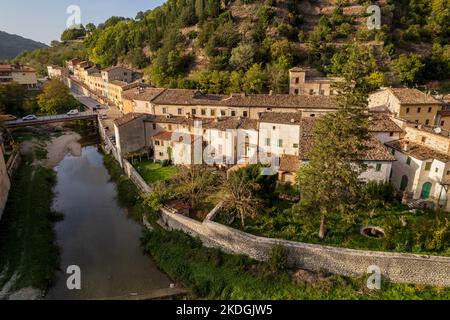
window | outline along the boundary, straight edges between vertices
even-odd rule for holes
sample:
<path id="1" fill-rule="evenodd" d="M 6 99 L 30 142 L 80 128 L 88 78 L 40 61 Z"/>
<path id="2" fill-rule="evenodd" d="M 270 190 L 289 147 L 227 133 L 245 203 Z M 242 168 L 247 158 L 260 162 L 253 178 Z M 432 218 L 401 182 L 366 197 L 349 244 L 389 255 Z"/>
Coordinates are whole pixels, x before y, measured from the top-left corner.
<path id="1" fill-rule="evenodd" d="M 192 110 L 192 115 L 196 115 L 196 109 L 192 109 L 191 112 Z"/>
<path id="2" fill-rule="evenodd" d="M 450 170 L 448 170 L 447 173 L 447 175 L 450 175 Z"/>
<path id="3" fill-rule="evenodd" d="M 312 89 L 310 89 L 309 93 L 310 95 L 314 95 L 314 90 Z"/>
<path id="4" fill-rule="evenodd" d="M 297 89 L 294 90 L 295 95 L 298 95 L 299 94 L 299 90 Z"/>
<path id="5" fill-rule="evenodd" d="M 377 165 L 376 163 L 376 172 L 380 172 L 382 167 L 382 164 L 378 163 Z"/>
<path id="6" fill-rule="evenodd" d="M 426 137 L 421 137 L 421 142 L 424 143 L 426 142 Z"/>
<path id="7" fill-rule="evenodd" d="M 395 155 L 395 149 L 392 149 L 391 152 L 392 155 Z"/>
<path id="8" fill-rule="evenodd" d="M 429 113 L 433 110 L 432 109 L 430 106 L 428 109 L 428 113 Z"/>
<path id="9" fill-rule="evenodd" d="M 443 119 L 440 123 L 441 126 L 444 126 L 445 121 Z"/>
<path id="10" fill-rule="evenodd" d="M 276 126 L 273 126 L 273 130 L 276 130 Z"/>
<path id="11" fill-rule="evenodd" d="M 407 157 L 406 162 L 407 165 L 410 165 L 411 163 L 411 158 L 409 157 Z"/>
<path id="12" fill-rule="evenodd" d="M 159 156 L 163 157 L 164 155 L 164 153 L 163 152 L 159 152 Z"/>
<path id="13" fill-rule="evenodd" d="M 221 116 L 225 116 L 226 114 L 226 110 L 221 110 L 220 112 Z"/>
<path id="14" fill-rule="evenodd" d="M 156 126 L 157 127 L 155 123 L 153 125 L 152 123 L 153 130 L 156 130 Z"/>
<path id="15" fill-rule="evenodd" d="M 421 108 L 419 106 L 417 109 L 417 113 L 420 113 L 421 112 Z"/>
<path id="16" fill-rule="evenodd" d="M 310 117 L 315 117 L 315 114 L 310 114 Z"/>
<path id="17" fill-rule="evenodd" d="M 326 94 L 325 93 L 325 91 L 324 90 L 320 90 L 319 94 L 322 95 Z"/>
<path id="18" fill-rule="evenodd" d="M 394 132 L 390 132 L 389 135 L 391 138 L 394 134 Z"/>
<path id="19" fill-rule="evenodd" d="M 234 116 L 232 117 L 236 116 L 236 111 L 231 111 L 231 116 Z"/>
<path id="20" fill-rule="evenodd" d="M 162 111 L 163 114 L 167 114 L 167 108 L 163 108 Z"/>
<path id="21" fill-rule="evenodd" d="M 438 173 L 439 170 L 436 166 L 435 171 L 435 173 Z"/>
<path id="22" fill-rule="evenodd" d="M 247 117 L 248 115 L 247 111 L 243 111 L 243 117 Z"/>
<path id="23" fill-rule="evenodd" d="M 431 162 L 427 162 L 425 165 L 425 171 L 430 171 L 432 163 Z"/>
<path id="24" fill-rule="evenodd" d="M 180 108 L 178 108 L 178 115 L 182 115 L 182 109 Z"/>
<path id="25" fill-rule="evenodd" d="M 280 139 L 278 141 L 278 147 L 283 147 L 283 141 L 284 140 Z"/>
<path id="26" fill-rule="evenodd" d="M 428 125 L 429 123 L 429 119 L 426 119 L 425 124 Z"/>
<path id="27" fill-rule="evenodd" d="M 218 150 L 219 154 L 222 154 L 223 149 L 222 145 L 218 145 Z"/>
<path id="28" fill-rule="evenodd" d="M 211 116 L 215 116 L 216 112 L 215 114 L 215 110 L 210 110 L 210 114 Z"/>
<path id="29" fill-rule="evenodd" d="M 295 143 L 293 144 L 293 148 L 299 148 L 299 144 Z"/>
<path id="30" fill-rule="evenodd" d="M 158 146 L 160 145 L 160 141 L 159 140 L 155 140 L 155 145 Z"/>
<path id="31" fill-rule="evenodd" d="M 299 82 L 299 77 L 295 78 L 295 83 L 298 84 Z M 296 91 L 298 91 L 297 88 Z"/>
<path id="32" fill-rule="evenodd" d="M 410 109 L 411 108 L 406 108 L 406 113 L 409 113 Z"/>
<path id="33" fill-rule="evenodd" d="M 272 108 L 266 108 L 267 111 L 272 111 Z"/>
<path id="34" fill-rule="evenodd" d="M 201 109 L 201 115 L 204 116 L 206 115 L 206 109 Z"/>
<path id="35" fill-rule="evenodd" d="M 171 131 L 172 131 L 172 126 L 170 123 L 168 126 L 168 130 Z"/>
<path id="36" fill-rule="evenodd" d="M 270 146 L 270 138 L 266 138 L 265 140 L 265 144 L 266 146 Z"/>

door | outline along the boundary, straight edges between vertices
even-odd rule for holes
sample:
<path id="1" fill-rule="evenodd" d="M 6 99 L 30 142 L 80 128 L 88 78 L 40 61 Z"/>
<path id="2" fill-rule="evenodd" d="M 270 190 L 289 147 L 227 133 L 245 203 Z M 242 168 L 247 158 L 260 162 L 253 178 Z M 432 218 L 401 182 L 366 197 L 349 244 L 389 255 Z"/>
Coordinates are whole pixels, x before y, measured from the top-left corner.
<path id="1" fill-rule="evenodd" d="M 429 198 L 431 189 L 432 188 L 432 184 L 429 182 L 427 182 L 423 184 L 422 188 L 421 197 L 422 199 L 426 199 Z"/>
<path id="2" fill-rule="evenodd" d="M 408 185 L 408 177 L 405 175 L 403 175 L 401 181 L 400 185 L 400 189 L 401 191 L 405 191 Z"/>

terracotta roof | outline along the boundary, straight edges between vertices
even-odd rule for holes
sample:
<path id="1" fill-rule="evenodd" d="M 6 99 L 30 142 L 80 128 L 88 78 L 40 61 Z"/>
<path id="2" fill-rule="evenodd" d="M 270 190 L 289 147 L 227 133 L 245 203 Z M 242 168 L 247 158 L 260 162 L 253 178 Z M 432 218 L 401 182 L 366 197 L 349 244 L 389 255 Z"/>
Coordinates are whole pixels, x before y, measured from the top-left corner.
<path id="1" fill-rule="evenodd" d="M 167 105 L 209 105 L 229 107 L 261 107 L 270 108 L 274 107 L 297 108 L 337 109 L 337 105 L 334 97 L 320 96 L 300 96 L 284 94 L 256 94 L 252 95 L 238 94 L 227 95 L 213 94 L 204 94 L 196 90 L 178 89 L 167 89 L 151 101 L 156 104 Z"/>
<path id="2" fill-rule="evenodd" d="M 299 158 L 302 160 L 308 160 L 308 152 L 312 149 L 313 145 L 313 129 L 317 118 L 302 118 L 301 130 L 299 148 Z M 360 160 L 369 161 L 395 161 L 395 157 L 393 157 L 383 145 L 374 137 L 371 134 L 369 140 L 366 141 L 366 145 L 368 149 L 365 153 Z"/>
<path id="3" fill-rule="evenodd" d="M 268 123 L 289 124 L 296 125 L 300 125 L 302 117 L 302 114 L 299 112 L 294 113 L 288 112 L 290 113 L 276 112 L 263 112 L 265 113 L 260 113 L 260 114 L 259 118 L 260 122 Z"/>
<path id="4" fill-rule="evenodd" d="M 412 142 L 405 139 L 401 139 L 399 140 L 391 141 L 384 144 L 390 147 L 407 155 L 415 158 L 422 161 L 427 160 L 435 159 L 445 163 L 450 161 L 450 156 L 446 154 L 437 151 L 431 148 L 418 144 Z M 408 146 L 408 151 L 403 150 L 407 144 Z"/>
<path id="5" fill-rule="evenodd" d="M 370 115 L 369 131 L 374 132 L 403 132 L 403 131 L 387 114 L 375 112 L 371 112 Z"/>
<path id="6" fill-rule="evenodd" d="M 300 165 L 300 161 L 298 157 L 299 156 L 289 155 L 282 155 L 281 159 L 280 160 L 280 166 L 279 170 L 281 171 L 288 172 L 295 172 L 299 169 Z"/>
<path id="7" fill-rule="evenodd" d="M 162 131 L 152 136 L 152 139 L 158 140 L 171 141 L 172 139 L 173 132 L 166 131 Z"/>
<path id="8" fill-rule="evenodd" d="M 165 89 L 161 88 L 139 87 L 141 88 L 136 88 L 125 91 L 122 95 L 124 99 L 131 100 L 146 101 L 150 101 L 152 100 L 164 91 Z"/>
<path id="9" fill-rule="evenodd" d="M 442 116 L 440 117 L 445 117 L 450 116 L 450 110 L 442 110 L 438 111 L 438 114 Z"/>
<path id="10" fill-rule="evenodd" d="M 208 127 L 212 129 L 216 129 L 221 131 L 225 131 L 228 129 L 233 129 L 254 130 L 258 130 L 258 121 L 253 119 L 246 118 L 228 117 L 226 118 L 217 118 L 216 121 L 211 121 L 213 122 L 209 123 Z"/>
<path id="11" fill-rule="evenodd" d="M 128 123 L 136 119 L 143 118 L 141 119 L 145 119 L 146 115 L 147 114 L 139 113 L 129 113 L 120 118 L 115 119 L 114 122 L 118 127 L 119 127 Z"/>
<path id="12" fill-rule="evenodd" d="M 199 121 L 202 123 L 202 127 L 204 128 L 208 128 L 214 121 L 214 119 L 198 118 L 188 118 L 184 116 L 173 116 L 167 117 L 163 115 L 151 115 L 149 113 L 145 119 L 146 122 L 159 123 L 178 124 L 183 125 L 194 126 L 195 122 L 195 121 Z"/>
<path id="13" fill-rule="evenodd" d="M 116 80 L 112 80 L 114 81 L 110 81 L 109 83 L 116 86 L 123 87 L 121 88 L 128 86 L 126 85 L 130 85 L 127 83 L 122 81 Z"/>
<path id="14" fill-rule="evenodd" d="M 421 91 L 417 89 L 409 88 L 388 88 L 389 91 L 399 100 L 401 104 L 440 104 L 440 102 L 431 96 L 426 94 Z"/>

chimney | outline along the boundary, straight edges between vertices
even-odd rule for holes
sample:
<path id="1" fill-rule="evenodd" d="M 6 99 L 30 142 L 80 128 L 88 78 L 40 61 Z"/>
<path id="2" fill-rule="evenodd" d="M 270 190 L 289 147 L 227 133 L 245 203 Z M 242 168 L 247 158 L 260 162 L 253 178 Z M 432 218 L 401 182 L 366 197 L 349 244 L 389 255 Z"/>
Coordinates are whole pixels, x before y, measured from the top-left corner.
<path id="1" fill-rule="evenodd" d="M 410 142 L 406 141 L 405 142 L 402 149 L 404 150 L 402 151 L 408 152 L 409 150 L 409 143 Z"/>

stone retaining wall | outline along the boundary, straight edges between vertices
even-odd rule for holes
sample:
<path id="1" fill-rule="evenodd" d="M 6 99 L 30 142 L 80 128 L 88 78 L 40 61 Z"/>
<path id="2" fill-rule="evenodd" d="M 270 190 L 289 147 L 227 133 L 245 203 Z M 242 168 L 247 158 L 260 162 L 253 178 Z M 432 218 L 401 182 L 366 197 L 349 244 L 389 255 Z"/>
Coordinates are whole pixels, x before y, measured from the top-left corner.
<path id="1" fill-rule="evenodd" d="M 152 192 L 151 188 L 129 162 L 125 159 L 122 160 L 123 164 L 123 168 L 126 174 L 134 183 L 141 193 L 147 194 Z"/>
<path id="2" fill-rule="evenodd" d="M 268 238 L 259 237 L 207 220 L 202 223 L 181 215 L 172 213 L 163 208 L 160 223 L 170 229 L 180 230 L 195 237 L 199 237 L 205 245 L 218 248 L 230 253 L 243 254 L 260 261 L 266 260 L 275 245 L 281 245 L 287 249 L 289 266 L 316 271 L 325 271 L 335 274 L 350 276 L 359 276 L 367 274 L 368 267 L 374 265 L 379 267 L 384 277 L 390 281 L 401 283 L 411 283 L 450 287 L 450 257 L 427 256 L 412 254 L 381 252 L 349 249 L 311 244 Z"/>

